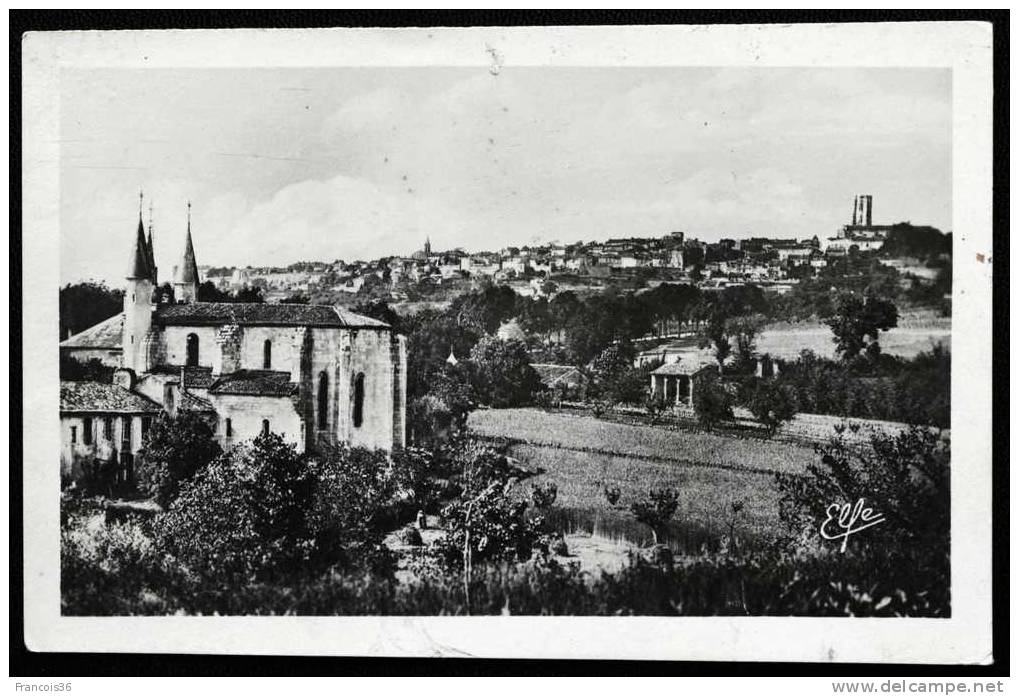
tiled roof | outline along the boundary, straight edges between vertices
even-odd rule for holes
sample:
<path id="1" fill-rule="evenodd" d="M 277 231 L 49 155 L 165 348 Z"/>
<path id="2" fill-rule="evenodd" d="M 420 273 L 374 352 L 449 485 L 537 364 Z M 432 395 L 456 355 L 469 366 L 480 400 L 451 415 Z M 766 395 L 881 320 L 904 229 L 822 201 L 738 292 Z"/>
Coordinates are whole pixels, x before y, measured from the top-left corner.
<path id="1" fill-rule="evenodd" d="M 212 367 L 206 366 L 187 366 L 163 364 L 155 367 L 150 371 L 154 373 L 178 376 L 179 377 L 183 368 L 185 379 L 184 388 L 208 389 L 214 381 L 212 374 Z"/>
<path id="2" fill-rule="evenodd" d="M 654 370 L 651 374 L 656 375 L 692 375 L 707 367 L 711 367 L 716 364 L 712 359 L 695 356 L 690 359 L 682 359 L 678 362 L 664 365 Z"/>
<path id="3" fill-rule="evenodd" d="M 91 348 L 122 349 L 122 341 L 124 316 L 121 312 L 83 331 L 68 338 L 60 343 L 60 348 Z"/>
<path id="4" fill-rule="evenodd" d="M 157 413 L 162 410 L 160 405 L 146 397 L 113 384 L 87 381 L 78 382 L 61 381 L 60 392 L 60 411 L 70 413 L 74 412 L 91 413 L 119 412 L 124 413 Z"/>
<path id="5" fill-rule="evenodd" d="M 215 325 L 230 324 L 272 326 L 302 326 L 348 328 L 387 328 L 386 323 L 332 306 L 321 305 L 250 303 L 198 302 L 196 303 L 159 305 L 156 312 L 159 321 L 165 325 Z"/>
<path id="6" fill-rule="evenodd" d="M 180 399 L 178 406 L 180 410 L 195 412 L 215 412 L 212 404 L 206 400 L 187 392 L 183 392 Z"/>
<path id="7" fill-rule="evenodd" d="M 240 370 L 233 373 L 220 376 L 211 386 L 209 390 L 210 394 L 222 394 L 264 396 L 289 396 L 298 392 L 298 385 L 290 381 L 290 372 L 262 370 Z"/>

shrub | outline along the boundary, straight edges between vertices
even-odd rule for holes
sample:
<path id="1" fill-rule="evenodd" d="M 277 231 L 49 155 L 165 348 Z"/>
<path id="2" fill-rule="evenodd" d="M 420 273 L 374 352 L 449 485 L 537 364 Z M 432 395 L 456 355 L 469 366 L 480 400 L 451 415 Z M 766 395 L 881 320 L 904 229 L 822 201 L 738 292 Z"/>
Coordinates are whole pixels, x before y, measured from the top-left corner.
<path id="1" fill-rule="evenodd" d="M 650 489 L 647 498 L 634 502 L 631 506 L 631 511 L 637 521 L 648 526 L 652 533 L 655 545 L 659 544 L 659 533 L 663 531 L 670 520 L 676 512 L 678 505 L 678 492 L 670 488 Z"/>
<path id="2" fill-rule="evenodd" d="M 705 427 L 710 429 L 719 423 L 733 418 L 732 403 L 732 398 L 730 394 L 721 384 L 719 378 L 711 371 L 702 371 L 697 376 L 693 390 L 693 402 L 694 410 L 699 422 Z"/>
<path id="3" fill-rule="evenodd" d="M 139 457 L 138 476 L 138 486 L 140 490 L 154 496 L 157 502 L 164 508 L 168 507 L 179 494 L 181 485 L 221 454 L 221 450 L 208 423 L 202 417 L 190 412 L 183 411 L 174 417 L 162 413 L 153 423 Z"/>
<path id="4" fill-rule="evenodd" d="M 471 352 L 471 380 L 473 388 L 479 402 L 497 408 L 519 406 L 528 404 L 532 401 L 534 393 L 541 389 L 542 384 L 539 376 L 530 363 L 530 358 L 525 344 L 517 340 L 503 341 L 494 337 L 486 337 L 479 342 Z"/>
<path id="5" fill-rule="evenodd" d="M 175 584 L 170 568 L 163 563 L 150 538 L 138 523 L 97 524 L 86 517 L 72 516 L 61 532 L 61 612 L 66 615 L 118 615 L 171 613 L 177 607 L 165 597 Z"/>
<path id="6" fill-rule="evenodd" d="M 172 555 L 197 577 L 216 583 L 236 584 L 282 573 L 288 568 L 304 566 L 313 559 L 315 543 L 304 512 L 311 507 L 314 478 L 307 462 L 275 433 L 257 438 L 251 445 L 240 445 L 220 457 L 183 484 L 179 495 L 155 524 L 156 540 L 162 550 Z"/>
<path id="7" fill-rule="evenodd" d="M 308 467 L 309 476 L 314 481 L 314 491 L 307 514 L 307 532 L 315 538 L 318 552 L 330 560 L 343 558 L 349 563 L 370 552 L 381 544 L 386 531 L 397 523 L 397 496 L 400 480 L 400 468 L 390 463 L 386 452 L 358 448 L 338 447 L 330 449 Z"/>
<path id="8" fill-rule="evenodd" d="M 860 443 L 858 438 L 848 438 L 841 427 L 826 444 L 817 446 L 818 461 L 809 465 L 807 475 L 777 474 L 777 483 L 782 495 L 779 512 L 791 536 L 810 535 L 816 539 L 818 527 L 828 517 L 828 506 L 834 504 L 854 504 L 861 499 L 887 520 L 868 535 L 867 546 L 882 545 L 888 547 L 914 546 L 936 552 L 948 550 L 950 515 L 950 445 L 932 430 L 915 426 L 895 435 L 874 431 L 868 441 Z"/>
<path id="9" fill-rule="evenodd" d="M 769 379 L 751 378 L 741 386 L 742 399 L 744 404 L 754 416 L 766 429 L 769 435 L 773 435 L 783 423 L 791 420 L 796 413 L 795 402 L 795 395 L 790 388 Z"/>

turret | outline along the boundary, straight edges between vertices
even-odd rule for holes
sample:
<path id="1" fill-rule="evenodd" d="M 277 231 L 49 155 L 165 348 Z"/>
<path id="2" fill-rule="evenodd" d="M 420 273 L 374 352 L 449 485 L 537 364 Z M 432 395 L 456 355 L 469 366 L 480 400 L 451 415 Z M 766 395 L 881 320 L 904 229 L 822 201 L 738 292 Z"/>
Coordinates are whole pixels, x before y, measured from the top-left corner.
<path id="1" fill-rule="evenodd" d="M 191 234 L 190 203 L 188 201 L 188 211 L 186 241 L 181 263 L 174 268 L 174 277 L 173 282 L 175 299 L 179 303 L 193 303 L 197 301 L 197 293 L 199 281 L 199 277 Z"/>
<path id="2" fill-rule="evenodd" d="M 145 372 L 148 367 L 145 340 L 152 324 L 152 302 L 155 286 L 153 282 L 155 275 L 151 262 L 151 252 L 146 240 L 140 204 L 137 230 L 128 268 L 124 298 L 124 318 L 122 342 L 122 366 L 133 370 L 137 373 Z"/>

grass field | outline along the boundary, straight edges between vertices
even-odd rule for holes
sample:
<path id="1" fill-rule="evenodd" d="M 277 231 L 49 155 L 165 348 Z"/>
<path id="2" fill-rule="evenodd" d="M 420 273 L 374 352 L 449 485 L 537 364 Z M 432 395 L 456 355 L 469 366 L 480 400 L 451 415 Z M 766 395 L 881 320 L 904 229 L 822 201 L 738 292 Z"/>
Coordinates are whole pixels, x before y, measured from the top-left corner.
<path id="1" fill-rule="evenodd" d="M 552 521 L 565 533 L 583 532 L 643 546 L 651 542 L 650 532 L 630 515 L 628 506 L 652 487 L 672 487 L 680 493 L 679 509 L 664 541 L 678 554 L 693 554 L 705 547 L 714 550 L 728 533 L 731 502 L 742 501 L 745 508 L 735 519 L 735 534 L 745 544 L 754 544 L 769 537 L 778 523 L 778 494 L 773 477 L 774 472 L 800 472 L 816 456 L 811 447 L 792 443 L 750 440 L 713 434 L 607 422 L 588 416 L 551 413 L 533 409 L 476 410 L 470 418 L 470 429 L 483 436 L 508 438 L 515 442 L 509 453 L 527 467 L 544 472 L 526 483 L 555 482 L 559 490 Z M 620 488 L 621 498 L 613 508 L 602 492 L 605 486 Z"/>
<path id="2" fill-rule="evenodd" d="M 816 354 L 827 357 L 834 357 L 834 345 L 830 328 L 819 322 L 802 322 L 804 323 L 771 325 L 766 327 L 757 342 L 757 350 L 761 353 L 768 353 L 777 358 L 794 359 L 805 349 L 813 350 Z M 932 318 L 914 319 L 907 317 L 900 322 L 900 326 L 880 334 L 879 341 L 883 352 L 900 357 L 910 358 L 921 352 L 928 351 L 938 342 L 951 349 L 951 318 Z"/>

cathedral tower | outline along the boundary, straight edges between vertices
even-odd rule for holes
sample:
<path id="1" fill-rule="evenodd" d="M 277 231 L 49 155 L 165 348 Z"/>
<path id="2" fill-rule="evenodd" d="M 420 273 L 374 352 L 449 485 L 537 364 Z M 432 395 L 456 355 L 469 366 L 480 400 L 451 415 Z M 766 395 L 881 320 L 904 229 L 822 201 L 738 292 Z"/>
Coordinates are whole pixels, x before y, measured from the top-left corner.
<path id="1" fill-rule="evenodd" d="M 197 293 L 199 281 L 199 277 L 191 233 L 190 202 L 188 203 L 187 229 L 185 246 L 180 265 L 175 267 L 173 283 L 175 299 L 179 303 L 193 303 L 197 301 Z"/>
<path id="2" fill-rule="evenodd" d="M 136 237 L 130 258 L 124 297 L 124 318 L 122 342 L 123 367 L 133 369 L 137 374 L 148 369 L 146 351 L 143 344 L 152 324 L 152 303 L 155 286 L 155 272 L 151 250 L 146 239 L 142 217 L 140 193 L 139 216 Z"/>

